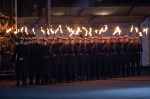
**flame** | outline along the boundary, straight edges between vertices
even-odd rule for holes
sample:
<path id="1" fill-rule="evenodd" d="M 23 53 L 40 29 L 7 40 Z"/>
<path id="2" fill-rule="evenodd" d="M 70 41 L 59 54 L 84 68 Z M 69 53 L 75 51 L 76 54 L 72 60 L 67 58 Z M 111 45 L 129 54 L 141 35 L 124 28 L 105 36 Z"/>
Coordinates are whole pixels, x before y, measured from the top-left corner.
<path id="1" fill-rule="evenodd" d="M 62 35 L 63 32 L 62 27 L 63 26 L 59 25 L 60 32 Z"/>
<path id="2" fill-rule="evenodd" d="M 92 36 L 92 28 L 89 28 L 89 35 Z"/>
<path id="3" fill-rule="evenodd" d="M 50 35 L 50 32 L 48 28 L 47 29 L 47 34 Z"/>
<path id="4" fill-rule="evenodd" d="M 144 36 L 142 34 L 142 32 L 139 32 L 140 37 Z"/>
<path id="5" fill-rule="evenodd" d="M 14 34 L 17 34 L 17 31 L 14 31 Z"/>
<path id="6" fill-rule="evenodd" d="M 36 33 L 35 32 L 35 28 L 33 28 L 32 31 L 35 35 Z"/>
<path id="7" fill-rule="evenodd" d="M 98 32 L 98 30 L 95 30 L 96 35 Z"/>
<path id="8" fill-rule="evenodd" d="M 146 33 L 146 36 L 148 32 L 148 28 L 144 28 L 143 31 L 144 32 Z"/>
<path id="9" fill-rule="evenodd" d="M 8 33 L 13 29 L 11 28 L 7 30 L 6 33 Z"/>
<path id="10" fill-rule="evenodd" d="M 85 36 L 89 35 L 88 34 L 88 30 L 84 27 L 81 28 L 86 31 Z"/>
<path id="11" fill-rule="evenodd" d="M 19 32 L 22 30 L 18 29 L 18 33 Z"/>
<path id="12" fill-rule="evenodd" d="M 20 30 L 21 30 L 22 33 L 24 29 L 24 28 L 23 26 Z"/>
<path id="13" fill-rule="evenodd" d="M 135 27 L 136 33 L 138 33 L 138 29 L 139 28 Z"/>
<path id="14" fill-rule="evenodd" d="M 44 36 L 45 32 L 44 29 L 41 27 L 41 31 L 43 34 Z"/>
<path id="15" fill-rule="evenodd" d="M 80 28 L 81 27 L 78 27 L 76 33 L 74 34 L 79 35 L 79 32 L 82 32 Z"/>
<path id="16" fill-rule="evenodd" d="M 106 26 L 105 24 L 105 28 L 104 32 L 106 32 L 108 28 L 107 24 Z"/>
<path id="17" fill-rule="evenodd" d="M 121 30 L 119 26 L 118 25 L 115 29 L 114 33 L 113 34 L 114 36 L 117 32 L 119 36 L 121 34 Z"/>
<path id="18" fill-rule="evenodd" d="M 130 32 L 134 32 L 133 31 L 134 26 L 132 24 L 130 31 Z"/>
<path id="19" fill-rule="evenodd" d="M 55 30 L 55 34 L 59 31 L 59 27 Z"/>
<path id="20" fill-rule="evenodd" d="M 28 32 L 28 29 L 25 25 L 25 30 L 26 34 L 30 34 Z"/>
<path id="21" fill-rule="evenodd" d="M 101 32 L 105 32 L 105 31 L 102 27 L 100 31 L 99 29 L 99 34 L 103 33 Z"/>
<path id="22" fill-rule="evenodd" d="M 53 35 L 55 33 L 51 27 L 50 30 Z"/>
<path id="23" fill-rule="evenodd" d="M 75 35 L 75 30 L 74 30 L 71 28 L 66 26 L 68 31 L 71 33 L 69 37 L 71 37 L 74 33 Z"/>

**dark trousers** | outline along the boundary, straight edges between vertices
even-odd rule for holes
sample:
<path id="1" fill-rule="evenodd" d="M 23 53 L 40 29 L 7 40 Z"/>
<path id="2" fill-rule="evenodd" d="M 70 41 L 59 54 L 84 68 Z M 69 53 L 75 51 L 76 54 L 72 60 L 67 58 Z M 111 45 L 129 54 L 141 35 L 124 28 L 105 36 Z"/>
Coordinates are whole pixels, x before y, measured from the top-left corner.
<path id="1" fill-rule="evenodd" d="M 54 76 L 55 82 L 59 82 L 60 78 L 59 79 L 60 69 L 60 55 L 55 55 L 57 56 L 53 56 L 53 62 L 54 72 Z"/>
<path id="2" fill-rule="evenodd" d="M 25 64 L 24 61 L 17 61 L 16 64 L 16 70 L 17 80 L 17 84 L 19 84 L 22 76 L 22 79 L 23 83 L 26 83 L 27 75 L 27 66 L 23 64 Z"/>
<path id="3" fill-rule="evenodd" d="M 84 80 L 85 78 L 85 72 L 86 60 L 86 55 L 80 55 L 80 63 L 81 61 L 80 66 L 80 74 L 81 80 Z"/>
<path id="4" fill-rule="evenodd" d="M 53 81 L 51 81 L 52 79 L 51 80 L 52 76 L 51 78 L 52 75 L 50 74 L 51 68 L 51 63 L 50 58 L 46 58 L 48 59 L 45 59 L 41 62 L 43 63 L 42 66 L 41 81 L 42 84 L 46 83 L 47 84 Z"/>
<path id="5" fill-rule="evenodd" d="M 67 62 L 66 64 L 67 57 L 65 55 L 61 55 L 61 59 L 60 66 L 61 70 L 60 68 L 61 72 L 60 70 L 61 75 L 60 73 L 61 77 L 61 80 L 62 82 L 65 81 L 66 77 L 65 75 L 66 69 Z"/>
<path id="6" fill-rule="evenodd" d="M 135 53 L 134 55 L 135 59 L 134 57 L 135 61 L 134 62 L 136 66 L 137 74 L 139 77 L 141 74 L 141 54 L 139 53 Z"/>

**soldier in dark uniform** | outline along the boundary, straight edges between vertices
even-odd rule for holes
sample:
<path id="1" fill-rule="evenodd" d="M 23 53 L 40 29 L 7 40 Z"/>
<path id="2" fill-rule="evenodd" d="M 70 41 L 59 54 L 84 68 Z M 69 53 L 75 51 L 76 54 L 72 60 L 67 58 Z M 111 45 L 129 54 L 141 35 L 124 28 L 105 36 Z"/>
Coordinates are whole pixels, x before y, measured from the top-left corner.
<path id="1" fill-rule="evenodd" d="M 41 51 L 42 55 L 42 71 L 41 82 L 42 86 L 44 84 L 50 84 L 48 83 L 52 81 L 48 81 L 52 79 L 49 79 L 52 77 L 49 77 L 53 75 L 50 75 L 50 70 L 51 64 L 50 57 L 51 59 L 50 55 L 51 56 L 50 52 L 50 48 L 47 44 L 47 40 L 45 37 L 43 40 L 42 53 Z"/>
<path id="2" fill-rule="evenodd" d="M 118 39 L 118 43 L 117 41 L 115 49 L 117 51 L 117 55 L 118 59 L 117 57 L 118 60 L 117 71 L 119 77 L 121 72 L 123 77 L 124 76 L 124 72 L 120 71 L 122 70 L 123 62 L 123 37 L 119 37 Z"/>
<path id="3" fill-rule="evenodd" d="M 72 74 L 72 70 L 70 65 L 72 64 L 72 59 L 71 55 L 73 52 L 72 53 L 73 49 L 72 51 L 73 48 L 71 48 L 73 43 L 73 42 L 72 38 L 69 38 L 66 42 L 66 53 L 67 51 L 66 56 L 66 75 L 65 73 L 66 77 L 66 81 L 69 83 L 70 83 Z"/>
<path id="4" fill-rule="evenodd" d="M 86 67 L 87 63 L 86 65 L 87 59 L 87 52 L 86 48 L 87 44 L 87 38 L 83 39 L 82 38 L 82 43 L 80 47 L 80 56 L 82 57 L 80 61 L 81 61 L 81 74 L 80 78 L 81 76 L 81 81 L 84 81 L 85 79 L 86 71 Z"/>
<path id="5" fill-rule="evenodd" d="M 50 76 L 49 80 L 49 84 L 52 84 L 53 82 L 54 75 L 54 71 L 52 61 L 53 57 L 52 59 L 52 52 L 51 48 L 53 44 L 53 39 L 49 37 L 47 37 L 48 43 L 47 41 L 47 45 L 50 49 L 49 48 L 50 52 L 49 60 L 51 64 L 49 66 L 49 76 L 50 74 L 49 78 Z"/>
<path id="6" fill-rule="evenodd" d="M 129 38 L 129 50 L 128 48 L 129 52 L 129 57 L 130 61 L 131 73 L 132 76 L 135 76 L 135 70 L 134 57 L 134 42 L 133 38 Z"/>
<path id="7" fill-rule="evenodd" d="M 68 50 L 70 58 L 69 62 L 70 60 L 69 65 L 70 67 L 72 71 L 71 70 L 71 75 L 72 79 L 70 80 L 74 81 L 78 81 L 78 71 L 77 64 L 78 66 L 77 62 L 77 58 L 75 52 L 74 40 L 73 38 L 68 46 Z"/>
<path id="8" fill-rule="evenodd" d="M 77 63 L 75 64 L 77 64 L 75 68 L 77 69 L 77 72 L 81 79 L 81 70 L 82 58 L 83 58 L 80 51 L 82 51 L 80 49 L 82 42 L 82 41 L 81 37 L 77 37 L 75 40 L 74 45 L 74 50 L 77 61 Z M 79 78 L 79 77 L 78 76 L 78 78 Z"/>
<path id="9" fill-rule="evenodd" d="M 141 55 L 143 51 L 142 46 L 139 42 L 139 38 L 137 37 L 135 37 L 134 40 L 134 57 L 137 71 L 137 75 L 140 76 L 141 74 Z"/>
<path id="10" fill-rule="evenodd" d="M 98 70 L 97 72 L 98 68 L 98 37 L 94 37 L 93 51 L 93 63 L 94 61 L 93 70 L 93 75 L 94 79 L 98 79 L 99 78 L 98 75 Z"/>
<path id="11" fill-rule="evenodd" d="M 130 66 L 129 53 L 128 51 L 129 47 L 129 36 L 125 35 L 127 36 L 124 36 L 123 50 L 123 60 L 124 62 L 122 67 L 122 71 L 124 75 L 125 76 L 129 77 L 130 75 Z"/>
<path id="12" fill-rule="evenodd" d="M 23 37 L 19 37 L 19 44 L 15 46 L 15 48 L 13 56 L 13 66 L 16 61 L 16 68 L 17 80 L 17 84 L 15 85 L 20 86 L 20 85 L 21 75 L 22 77 L 23 82 L 22 85 L 23 86 L 27 85 L 26 84 L 27 71 L 27 67 L 26 63 L 28 52 L 26 47 L 23 43 L 24 38 Z M 16 58 L 17 55 L 17 60 Z"/>
<path id="13" fill-rule="evenodd" d="M 110 55 L 109 58 L 110 56 L 110 68 L 113 70 L 111 70 L 113 74 L 112 75 L 112 76 L 117 77 L 118 73 L 117 75 L 117 57 L 115 48 L 116 46 L 116 37 L 112 37 L 111 40 L 109 47 L 109 51 Z"/>
<path id="14" fill-rule="evenodd" d="M 86 70 L 87 74 L 87 80 L 89 80 L 93 79 L 93 74 L 92 76 L 93 71 L 94 67 L 93 69 L 94 64 L 93 55 L 93 44 L 94 42 L 92 37 L 88 39 L 90 39 L 90 40 L 88 44 L 87 45 L 87 56 L 88 54 L 87 59 L 87 66 Z"/>
<path id="15" fill-rule="evenodd" d="M 27 60 L 26 65 L 27 63 L 28 69 L 28 75 L 29 77 L 30 69 L 32 64 L 31 57 L 31 48 L 32 44 L 31 43 L 32 39 L 29 37 L 27 38 L 26 39 L 26 45 L 28 53 Z"/>
<path id="16" fill-rule="evenodd" d="M 61 47 L 62 56 L 61 57 L 61 77 L 62 83 L 64 83 L 66 79 L 66 75 L 65 77 L 66 73 L 66 69 L 67 65 L 66 67 L 67 63 L 67 40 L 66 42 L 67 39 L 65 37 L 63 40 L 62 38 L 62 43 L 63 45 Z"/>
<path id="17" fill-rule="evenodd" d="M 106 71 L 106 76 L 104 77 L 107 77 L 112 78 L 112 71 L 110 63 L 110 58 L 109 60 L 110 56 L 109 58 L 110 54 L 109 49 L 110 42 L 110 38 L 108 36 L 105 41 L 104 50 L 103 48 L 104 54 L 104 63 L 105 61 L 104 66 L 104 71 Z M 105 78 L 105 79 L 106 79 L 107 78 Z"/>
<path id="18" fill-rule="evenodd" d="M 54 65 L 53 69 L 54 67 L 54 73 L 55 83 L 61 82 L 60 81 L 60 71 L 61 67 L 60 69 L 61 57 L 61 47 L 62 45 L 61 40 L 59 37 L 52 46 L 53 62 L 53 67 Z"/>
<path id="19" fill-rule="evenodd" d="M 105 43 L 105 38 L 99 38 L 98 43 L 98 70 L 97 68 L 98 72 L 97 74 L 99 79 L 101 78 L 105 78 L 105 74 L 104 71 L 105 73 L 104 64 L 104 57 L 103 48 L 105 44 L 104 41 Z"/>
<path id="20" fill-rule="evenodd" d="M 40 80 L 41 76 L 40 78 L 41 74 L 41 59 L 40 61 L 41 57 L 41 53 L 40 50 L 41 48 L 39 44 L 37 42 L 37 38 L 36 37 L 32 37 L 32 41 L 31 52 L 32 65 L 30 69 L 30 77 L 29 75 L 30 81 L 30 85 L 33 85 L 33 81 L 34 73 L 35 70 L 36 82 L 37 85 L 40 84 Z"/>

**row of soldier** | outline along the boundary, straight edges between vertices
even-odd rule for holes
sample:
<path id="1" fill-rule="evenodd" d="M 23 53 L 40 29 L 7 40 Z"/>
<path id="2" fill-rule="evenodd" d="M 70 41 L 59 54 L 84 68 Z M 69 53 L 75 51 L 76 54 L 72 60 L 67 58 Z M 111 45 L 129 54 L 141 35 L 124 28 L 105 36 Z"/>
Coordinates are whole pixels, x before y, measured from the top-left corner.
<path id="1" fill-rule="evenodd" d="M 139 41 L 138 37 L 133 38 L 129 38 L 127 35 L 123 37 L 117 37 L 119 38 L 114 37 L 108 38 L 110 37 L 103 37 L 99 38 L 95 37 L 85 38 L 79 38 L 81 37 L 64 39 L 60 38 L 56 39 L 47 38 L 39 38 L 39 43 L 37 42 L 38 40 L 36 37 L 28 38 L 25 39 L 19 36 L 19 42 L 16 46 L 14 51 L 13 60 L 13 65 L 16 61 L 17 86 L 21 85 L 20 84 L 20 80 L 22 77 L 24 87 L 27 83 L 27 77 L 29 80 L 29 84 L 32 85 L 34 84 L 33 81 L 35 76 L 35 84 L 39 85 L 40 84 L 44 85 L 42 84 L 61 83 L 74 81 L 73 82 L 79 81 L 99 79 L 105 79 L 115 77 L 125 77 L 138 75 L 139 77 L 141 70 L 141 57 L 142 47 Z"/>

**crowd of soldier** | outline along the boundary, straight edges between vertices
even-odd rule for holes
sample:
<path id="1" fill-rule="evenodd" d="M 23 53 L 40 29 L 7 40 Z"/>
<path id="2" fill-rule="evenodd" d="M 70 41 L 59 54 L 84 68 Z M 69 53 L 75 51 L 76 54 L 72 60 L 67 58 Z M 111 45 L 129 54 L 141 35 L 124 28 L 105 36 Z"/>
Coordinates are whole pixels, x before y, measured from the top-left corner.
<path id="1" fill-rule="evenodd" d="M 139 42 L 139 37 L 130 38 L 127 36 L 123 37 L 103 37 L 99 38 L 95 37 L 83 38 L 79 37 L 75 38 L 70 38 L 66 39 L 62 38 L 53 39 L 48 37 L 49 38 L 43 38 L 29 37 L 24 40 L 24 37 L 19 37 L 19 40 L 15 48 L 13 58 L 13 64 L 16 68 L 17 82 L 16 86 L 20 86 L 20 81 L 22 77 L 23 82 L 22 84 L 23 86 L 27 85 L 27 78 L 30 85 L 36 84 L 37 85 L 42 85 L 46 84 L 71 82 L 82 81 L 94 80 L 105 79 L 111 79 L 111 78 L 135 76 L 135 75 L 140 76 L 141 72 L 141 60 L 142 46 Z M 35 83 L 33 82 L 35 77 Z M 39 43 L 37 42 L 39 39 Z"/>

